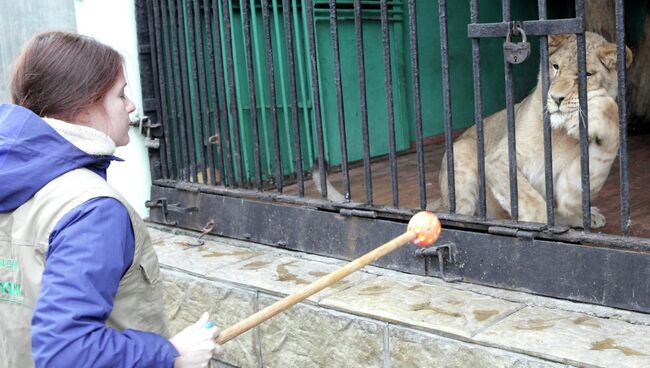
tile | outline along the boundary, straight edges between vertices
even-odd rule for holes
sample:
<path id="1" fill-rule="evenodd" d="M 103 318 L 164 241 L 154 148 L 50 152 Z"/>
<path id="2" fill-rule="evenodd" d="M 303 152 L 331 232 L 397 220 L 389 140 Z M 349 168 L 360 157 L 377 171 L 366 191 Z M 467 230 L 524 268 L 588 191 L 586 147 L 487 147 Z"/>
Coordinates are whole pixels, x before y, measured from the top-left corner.
<path id="1" fill-rule="evenodd" d="M 628 368 L 650 367 L 650 326 L 636 325 L 618 320 L 597 318 L 584 314 L 543 308 L 529 307 L 521 310 L 475 336 L 475 340 L 495 346 L 536 356 L 582 366 Z"/>
<path id="2" fill-rule="evenodd" d="M 469 338 L 479 331 L 523 307 L 523 305 L 464 291 L 445 287 L 406 281 L 398 281 L 385 277 L 379 277 L 333 295 L 321 301 L 321 305 L 338 309 L 365 316 L 422 328 L 444 334 Z"/>

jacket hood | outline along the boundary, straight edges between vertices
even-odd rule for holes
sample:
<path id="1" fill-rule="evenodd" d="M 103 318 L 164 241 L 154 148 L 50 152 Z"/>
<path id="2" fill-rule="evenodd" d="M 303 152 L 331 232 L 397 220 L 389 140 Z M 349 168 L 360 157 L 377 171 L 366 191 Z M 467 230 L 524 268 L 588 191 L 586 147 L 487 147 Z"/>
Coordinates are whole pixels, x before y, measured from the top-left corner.
<path id="1" fill-rule="evenodd" d="M 4 104 L 0 106 L 0 213 L 12 211 L 23 204 L 51 180 L 69 171 L 83 167 L 87 167 L 105 178 L 105 172 L 111 160 L 118 158 L 109 155 L 97 156 L 86 153 L 65 138 L 40 117 L 29 110 L 19 106 Z"/>

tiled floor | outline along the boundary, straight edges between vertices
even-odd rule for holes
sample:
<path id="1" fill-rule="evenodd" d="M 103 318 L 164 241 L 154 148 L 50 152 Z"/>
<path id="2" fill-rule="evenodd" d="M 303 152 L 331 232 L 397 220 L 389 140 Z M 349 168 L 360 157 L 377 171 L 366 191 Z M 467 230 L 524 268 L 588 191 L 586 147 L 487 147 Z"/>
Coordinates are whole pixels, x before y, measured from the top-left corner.
<path id="1" fill-rule="evenodd" d="M 631 235 L 650 238 L 650 193 L 646 190 L 650 189 L 650 170 L 647 162 L 650 157 L 650 135 L 637 135 L 629 138 L 628 147 Z M 605 185 L 597 197 L 591 203 L 598 207 L 607 219 L 607 225 L 597 231 L 610 234 L 621 234 L 620 209 L 621 203 L 619 186 L 620 178 L 619 160 L 616 159 Z M 417 158 L 415 153 L 399 156 L 397 161 L 398 179 L 399 207 L 410 208 L 419 208 L 419 200 Z M 371 165 L 372 177 L 373 201 L 375 205 L 392 205 L 391 177 L 388 159 L 375 162 Z M 425 147 L 425 169 L 427 202 L 439 197 L 437 179 L 444 148 L 443 144 L 430 144 Z M 363 165 L 350 169 L 350 193 L 353 201 L 364 202 L 366 197 Z M 343 179 L 341 172 L 328 176 L 335 187 L 342 191 Z M 311 181 L 305 184 L 305 196 L 317 198 L 319 195 Z M 285 187 L 284 193 L 294 195 L 297 191 L 295 186 Z"/>

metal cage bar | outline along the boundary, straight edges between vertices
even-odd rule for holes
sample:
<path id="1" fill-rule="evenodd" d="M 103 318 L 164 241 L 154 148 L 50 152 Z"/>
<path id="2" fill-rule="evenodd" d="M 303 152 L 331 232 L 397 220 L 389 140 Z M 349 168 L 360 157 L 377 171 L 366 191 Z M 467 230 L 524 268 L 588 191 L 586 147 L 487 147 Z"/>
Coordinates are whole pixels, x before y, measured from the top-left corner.
<path id="1" fill-rule="evenodd" d="M 230 6 L 228 0 L 222 0 L 223 29 L 226 45 L 226 66 L 227 70 L 230 99 L 230 108 L 233 124 L 234 159 L 238 172 L 233 172 L 233 182 L 236 187 L 245 182 L 240 134 L 240 126 L 239 105 L 236 87 L 236 78 L 234 69 L 233 48 L 233 41 L 231 29 L 232 25 L 231 23 Z"/>
<path id="2" fill-rule="evenodd" d="M 350 186 L 348 166 L 348 161 L 347 140 L 343 93 L 341 74 L 339 42 L 336 0 L 329 0 L 329 13 L 331 40 L 333 56 L 334 73 L 334 77 L 336 92 L 338 118 L 341 156 L 341 165 L 343 176 L 344 197 L 346 201 L 350 201 Z"/>
<path id="3" fill-rule="evenodd" d="M 195 57 L 195 66 L 193 69 L 193 75 L 198 81 L 198 91 L 195 87 L 195 92 L 198 92 L 198 106 L 199 112 L 196 116 L 200 123 L 196 128 L 198 133 L 199 161 L 198 167 L 200 168 L 202 175 L 201 183 L 212 183 L 212 177 L 215 171 L 208 172 L 207 164 L 213 160 L 208 158 L 207 141 L 205 135 L 208 131 L 208 108 L 205 67 L 204 62 L 204 51 L 202 37 L 200 30 L 200 13 L 198 1 L 192 1 L 193 7 L 188 5 L 188 12 L 191 24 L 189 32 L 191 36 L 190 41 L 194 47 L 195 53 L 191 56 Z M 192 10 L 194 15 L 192 17 Z"/>
<path id="4" fill-rule="evenodd" d="M 620 172 L 619 176 L 620 180 L 620 206 L 621 210 L 620 219 L 620 226 L 625 236 L 630 234 L 630 202 L 628 152 L 627 127 L 627 96 L 626 87 L 627 79 L 626 74 L 625 17 L 624 0 L 615 0 L 616 33 L 617 55 L 618 97 L 620 139 L 619 156 Z"/>
<path id="5" fill-rule="evenodd" d="M 483 113 L 480 53 L 480 38 L 471 38 L 472 50 L 473 87 L 474 91 L 474 121 L 476 126 L 477 136 L 477 170 L 478 176 L 479 214 L 481 218 L 485 219 L 487 210 L 486 205 L 485 155 L 484 138 Z M 478 0 L 472 0 L 470 4 L 471 24 L 479 24 L 479 9 Z M 453 193 L 454 197 L 453 203 L 455 204 L 455 193 Z"/>
<path id="6" fill-rule="evenodd" d="M 162 50 L 163 48 L 160 33 L 154 32 L 154 29 L 160 29 L 160 8 L 156 0 L 150 3 L 146 3 L 148 13 L 153 16 L 147 17 L 148 21 L 149 37 L 149 43 L 152 50 L 151 56 L 156 62 L 152 62 L 153 74 L 157 77 L 154 81 L 154 89 L 155 97 L 160 103 L 159 118 L 162 122 L 163 132 L 163 144 L 160 145 L 161 151 L 162 174 L 163 178 L 172 178 L 172 164 L 171 147 L 169 137 L 169 124 L 170 120 L 168 116 L 168 97 L 166 91 L 165 65 Z"/>
<path id="7" fill-rule="evenodd" d="M 215 37 L 213 38 L 217 52 L 215 56 L 216 82 L 218 105 L 218 116 L 219 132 L 223 135 L 223 139 L 221 140 L 222 154 L 224 162 L 223 180 L 224 186 L 235 186 L 236 181 L 234 167 L 234 160 L 232 154 L 229 123 L 227 107 L 227 90 L 225 78 L 225 69 L 222 42 L 223 33 L 222 30 L 223 24 L 221 14 L 223 10 L 218 0 L 212 0 L 212 6 L 213 12 Z"/>
<path id="8" fill-rule="evenodd" d="M 282 161 L 281 156 L 279 130 L 278 126 L 277 105 L 275 82 L 274 54 L 272 44 L 271 36 L 269 4 L 268 0 L 262 0 L 261 4 L 262 10 L 263 28 L 266 53 L 266 68 L 268 76 L 270 102 L 271 118 L 273 141 L 273 145 L 275 153 L 275 186 L 277 191 L 281 193 L 283 189 Z"/>
<path id="9" fill-rule="evenodd" d="M 363 36 L 362 13 L 361 6 L 362 8 L 361 0 L 354 0 L 353 6 L 354 10 L 355 41 L 357 52 L 357 63 L 359 74 L 359 84 L 360 104 L 361 116 L 360 114 L 362 133 L 363 149 L 364 180 L 366 192 L 366 205 L 372 206 L 373 202 L 372 179 L 370 156 L 370 149 L 368 119 L 367 100 L 365 66 L 365 58 Z"/>
<path id="10" fill-rule="evenodd" d="M 253 61 L 253 50 L 251 40 L 251 26 L 248 0 L 244 0 L 240 2 L 244 36 L 244 48 L 249 97 L 251 125 L 254 151 L 254 157 L 253 157 L 255 172 L 255 186 L 262 191 L 262 174 L 260 148 L 257 108 L 257 101 L 255 80 Z"/>
<path id="11" fill-rule="evenodd" d="M 576 34 L 578 65 L 578 81 L 579 103 L 579 119 L 580 123 L 579 127 L 580 145 L 581 169 L 582 199 L 582 204 L 583 226 L 584 231 L 591 231 L 591 226 L 589 162 L 588 120 L 587 88 L 586 75 L 586 37 L 584 33 Z M 577 0 L 575 5 L 576 11 L 576 16 L 584 19 L 585 13 L 584 0 Z"/>
<path id="12" fill-rule="evenodd" d="M 298 109 L 298 104 L 296 78 L 296 70 L 294 50 L 294 39 L 292 33 L 293 28 L 291 14 L 291 6 L 288 0 L 283 0 L 283 15 L 285 30 L 285 38 L 287 54 L 288 75 L 289 79 L 290 91 L 291 119 L 293 128 L 294 157 L 296 170 L 296 174 L 298 186 L 298 193 L 300 197 L 304 197 L 304 182 L 302 154 L 301 131 Z"/>
<path id="13" fill-rule="evenodd" d="M 554 198 L 553 175 L 552 152 L 552 133 L 550 119 L 547 110 L 547 99 L 550 81 L 549 78 L 549 61 L 548 38 L 545 36 L 540 37 L 540 68 L 542 87 L 542 101 L 543 123 L 544 147 L 545 189 L 545 193 L 547 220 L 548 226 L 554 226 L 555 222 L 554 213 Z M 538 11 L 540 20 L 547 20 L 547 4 L 546 0 L 538 0 Z"/>
<path id="14" fill-rule="evenodd" d="M 390 35 L 388 25 L 388 11 L 387 0 L 380 0 L 381 26 L 384 63 L 385 83 L 385 88 L 387 108 L 388 132 L 389 154 L 391 181 L 392 197 L 392 207 L 399 207 L 399 198 L 397 172 L 396 151 L 395 123 L 394 118 L 393 93 L 393 87 L 391 63 L 390 44 Z"/>
<path id="15" fill-rule="evenodd" d="M 456 209 L 455 184 L 455 175 L 453 141 L 453 131 L 451 101 L 451 91 L 449 67 L 448 35 L 447 30 L 447 11 L 446 0 L 439 0 L 440 43 L 441 53 L 442 77 L 443 97 L 444 125 L 445 145 L 447 170 L 447 181 L 449 200 L 449 211 L 453 213 Z"/>
<path id="16" fill-rule="evenodd" d="M 415 0 L 409 0 L 408 3 L 410 51 L 411 65 L 413 72 L 412 80 L 413 90 L 413 106 L 415 114 L 416 147 L 416 151 L 418 166 L 418 181 L 420 208 L 426 208 L 426 186 L 424 166 L 424 155 L 422 111 L 421 104 L 419 55 L 418 44 L 417 22 L 416 9 L 416 5 Z M 441 32 L 443 32 L 443 22 L 441 18 Z M 441 12 L 440 16 L 442 19 L 443 15 Z M 446 32 L 446 22 L 444 27 Z"/>
<path id="17" fill-rule="evenodd" d="M 513 66 L 506 60 L 504 55 L 504 60 L 506 88 L 506 104 L 508 149 L 509 167 L 510 201 L 510 213 L 512 220 L 517 221 L 519 216 L 518 199 L 518 182 L 517 174 L 518 172 L 516 158 L 516 127 L 514 106 L 513 85 Z M 510 0 L 504 0 L 502 4 L 503 22 L 510 22 L 511 18 L 510 11 Z"/>
<path id="18" fill-rule="evenodd" d="M 312 99 L 314 106 L 314 121 L 316 128 L 317 138 L 318 162 L 321 190 L 320 190 L 322 198 L 327 198 L 326 172 L 324 156 L 323 128 L 321 114 L 320 97 L 318 77 L 318 69 L 316 51 L 315 31 L 314 26 L 313 5 L 311 0 L 305 0 L 309 45 L 309 51 L 311 71 L 312 91 Z"/>
<path id="19" fill-rule="evenodd" d="M 215 14 L 210 0 L 204 0 L 203 4 L 204 12 L 203 32 L 205 32 L 206 41 L 207 67 L 208 81 L 206 85 L 210 95 L 208 102 L 208 117 L 209 127 L 208 131 L 211 132 L 207 140 L 209 147 L 208 153 L 210 154 L 209 167 L 212 172 L 211 177 L 214 181 L 213 185 L 220 185 L 225 183 L 224 176 L 223 144 L 220 140 L 221 125 L 218 115 L 218 109 L 217 105 L 218 95 L 215 72 L 215 60 L 213 40 L 213 31 L 210 14 Z M 215 169 L 215 158 L 217 162 L 217 166 Z M 217 145 L 217 152 L 215 152 L 215 145 Z"/>

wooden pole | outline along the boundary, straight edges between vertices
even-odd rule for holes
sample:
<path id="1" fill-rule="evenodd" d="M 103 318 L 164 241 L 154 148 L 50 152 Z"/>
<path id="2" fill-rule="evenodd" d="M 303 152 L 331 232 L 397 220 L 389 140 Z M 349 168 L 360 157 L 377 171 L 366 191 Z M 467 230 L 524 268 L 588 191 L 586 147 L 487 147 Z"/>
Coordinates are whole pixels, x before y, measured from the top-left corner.
<path id="1" fill-rule="evenodd" d="M 216 340 L 218 344 L 223 344 L 278 314 L 288 309 L 294 305 L 327 287 L 334 284 L 350 274 L 369 264 L 374 262 L 381 257 L 410 242 L 416 238 L 416 233 L 412 231 L 408 231 L 386 243 L 327 275 L 319 279 L 293 294 L 267 307 L 234 325 L 222 331 Z"/>

